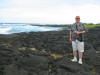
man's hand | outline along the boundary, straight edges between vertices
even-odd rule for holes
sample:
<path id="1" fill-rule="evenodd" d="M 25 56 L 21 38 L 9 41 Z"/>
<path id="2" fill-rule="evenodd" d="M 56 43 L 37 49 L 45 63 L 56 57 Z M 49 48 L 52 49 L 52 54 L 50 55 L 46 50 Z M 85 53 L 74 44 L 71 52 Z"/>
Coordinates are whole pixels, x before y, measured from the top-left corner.
<path id="1" fill-rule="evenodd" d="M 74 32 L 77 34 L 83 34 L 87 31 L 80 31 L 82 32 L 76 31 Z"/>
<path id="2" fill-rule="evenodd" d="M 79 35 L 80 34 L 82 33 L 78 31 L 75 31 L 75 33 Z"/>
<path id="3" fill-rule="evenodd" d="M 69 42 L 72 43 L 72 39 L 70 37 Z"/>

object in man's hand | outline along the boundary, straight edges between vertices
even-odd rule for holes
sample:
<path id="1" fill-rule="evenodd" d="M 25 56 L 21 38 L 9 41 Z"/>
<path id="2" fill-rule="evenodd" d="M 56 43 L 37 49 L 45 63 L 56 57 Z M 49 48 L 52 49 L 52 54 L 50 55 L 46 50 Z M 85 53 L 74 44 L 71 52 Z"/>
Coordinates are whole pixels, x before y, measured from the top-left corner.
<path id="1" fill-rule="evenodd" d="M 82 36 L 82 34 L 78 34 L 78 38 L 77 38 L 81 43 L 83 41 Z"/>

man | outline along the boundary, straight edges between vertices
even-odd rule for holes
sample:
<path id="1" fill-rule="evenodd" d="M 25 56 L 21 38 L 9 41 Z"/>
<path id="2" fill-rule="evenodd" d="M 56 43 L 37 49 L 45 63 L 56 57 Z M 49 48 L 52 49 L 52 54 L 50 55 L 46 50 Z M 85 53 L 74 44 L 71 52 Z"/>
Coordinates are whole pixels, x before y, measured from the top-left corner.
<path id="1" fill-rule="evenodd" d="M 75 23 L 71 26 L 70 35 L 70 39 L 69 39 L 72 44 L 73 52 L 73 54 L 74 58 L 70 61 L 77 62 L 77 49 L 79 54 L 79 59 L 78 63 L 81 64 L 83 63 L 82 60 L 84 49 L 84 33 L 86 33 L 85 25 L 84 24 L 80 22 L 80 16 L 76 16 L 75 21 L 76 19 L 76 23 Z"/>

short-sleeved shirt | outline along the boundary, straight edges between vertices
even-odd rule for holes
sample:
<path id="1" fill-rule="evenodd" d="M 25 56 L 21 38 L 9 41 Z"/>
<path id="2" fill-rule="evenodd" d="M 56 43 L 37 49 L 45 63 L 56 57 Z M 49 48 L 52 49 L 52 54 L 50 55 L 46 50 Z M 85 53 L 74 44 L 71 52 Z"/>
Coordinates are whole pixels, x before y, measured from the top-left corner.
<path id="1" fill-rule="evenodd" d="M 84 34 L 79 34 L 82 36 L 80 38 L 79 36 L 79 35 L 74 32 L 77 31 L 86 31 L 86 28 L 84 24 L 80 22 L 80 24 L 78 26 L 75 22 L 71 27 L 72 35 L 72 41 L 74 41 L 79 38 L 80 39 L 81 38 L 82 41 L 84 41 Z"/>

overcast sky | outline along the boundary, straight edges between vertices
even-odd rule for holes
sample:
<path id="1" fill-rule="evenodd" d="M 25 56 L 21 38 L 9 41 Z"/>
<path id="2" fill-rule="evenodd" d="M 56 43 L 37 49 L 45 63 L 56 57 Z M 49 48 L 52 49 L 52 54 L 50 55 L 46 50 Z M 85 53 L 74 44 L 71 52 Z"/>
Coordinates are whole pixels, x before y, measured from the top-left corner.
<path id="1" fill-rule="evenodd" d="M 52 24 L 67 24 L 75 22 L 75 16 L 79 16 L 81 17 L 81 21 L 85 23 L 100 23 L 100 0 L 0 0 L 0 22 L 20 22 L 35 23 Z"/>

